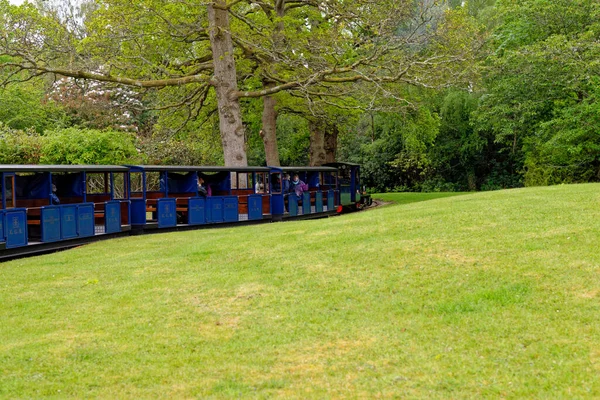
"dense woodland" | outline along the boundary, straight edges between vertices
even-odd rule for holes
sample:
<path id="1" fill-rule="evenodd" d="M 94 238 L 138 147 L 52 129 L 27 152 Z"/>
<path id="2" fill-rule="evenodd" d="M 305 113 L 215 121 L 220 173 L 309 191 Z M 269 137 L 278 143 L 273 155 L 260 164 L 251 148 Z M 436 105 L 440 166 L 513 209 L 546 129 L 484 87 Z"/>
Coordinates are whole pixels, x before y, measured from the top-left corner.
<path id="1" fill-rule="evenodd" d="M 0 163 L 122 164 L 127 163 L 219 165 L 317 165 L 335 160 L 361 163 L 364 183 L 374 190 L 433 191 L 487 190 L 532 185 L 600 181 L 600 3 L 596 0 L 355 0 L 351 1 L 273 0 L 127 0 L 39 1 L 19 6 L 0 0 Z"/>

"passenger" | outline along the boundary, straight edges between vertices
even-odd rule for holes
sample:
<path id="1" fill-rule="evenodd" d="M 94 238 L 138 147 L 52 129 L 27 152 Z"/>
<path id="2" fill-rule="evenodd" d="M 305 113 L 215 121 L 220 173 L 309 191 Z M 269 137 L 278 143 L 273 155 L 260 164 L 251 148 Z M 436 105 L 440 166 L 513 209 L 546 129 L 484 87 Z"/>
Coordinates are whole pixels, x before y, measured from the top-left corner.
<path id="1" fill-rule="evenodd" d="M 56 194 L 57 188 L 55 184 L 53 182 L 52 184 L 52 191 L 50 196 L 52 205 L 56 205 L 60 204 L 60 201 L 57 195 Z"/>
<path id="2" fill-rule="evenodd" d="M 259 178 L 258 178 L 255 185 L 255 193 L 264 193 L 264 184 L 263 184 L 261 179 Z"/>
<path id="3" fill-rule="evenodd" d="M 197 180 L 198 190 L 198 194 L 202 197 L 211 197 L 212 195 L 212 191 L 210 185 L 206 184 L 205 186 L 205 182 L 203 178 L 199 176 Z"/>
<path id="4" fill-rule="evenodd" d="M 290 192 L 290 175 L 287 173 L 285 173 L 283 179 L 283 184 L 282 191 L 285 195 L 286 194 Z"/>
<path id="5" fill-rule="evenodd" d="M 296 196 L 297 200 L 302 198 L 302 194 L 306 191 L 308 191 L 308 185 L 299 179 L 299 175 L 295 173 L 293 179 L 290 183 L 290 192 L 294 192 Z"/>
<path id="6" fill-rule="evenodd" d="M 281 191 L 281 185 L 279 177 L 279 175 L 277 174 L 273 176 L 272 186 L 273 192 L 278 193 Z"/>

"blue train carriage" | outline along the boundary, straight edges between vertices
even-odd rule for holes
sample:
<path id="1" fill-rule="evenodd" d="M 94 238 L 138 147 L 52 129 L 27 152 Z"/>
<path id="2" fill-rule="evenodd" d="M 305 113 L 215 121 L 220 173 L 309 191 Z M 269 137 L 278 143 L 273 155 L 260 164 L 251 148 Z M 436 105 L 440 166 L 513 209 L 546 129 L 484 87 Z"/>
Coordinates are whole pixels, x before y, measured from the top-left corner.
<path id="1" fill-rule="evenodd" d="M 342 162 L 337 162 L 335 163 L 329 163 L 325 165 L 336 168 L 338 172 L 338 184 L 339 196 L 338 200 L 340 205 L 338 211 L 341 212 L 345 210 L 351 211 L 361 209 L 366 205 L 370 205 L 372 201 L 370 197 L 361 186 L 360 177 L 360 165 L 358 164 Z"/>
<path id="2" fill-rule="evenodd" d="M 306 216 L 316 214 L 324 214 L 335 213 L 336 208 L 339 204 L 338 179 L 338 172 L 335 167 L 327 166 L 317 166 L 313 167 L 299 166 L 290 166 L 288 167 L 272 167 L 271 172 L 272 182 L 277 184 L 273 190 L 272 202 L 280 203 L 273 206 L 274 210 L 281 211 L 288 217 L 293 217 L 301 215 Z M 290 188 L 294 187 L 291 183 L 296 173 L 300 180 L 308 186 L 308 190 L 304 191 L 300 197 L 292 190 L 287 190 L 283 189 L 288 186 L 284 181 L 289 174 Z M 280 185 L 282 189 L 281 194 L 277 194 L 276 190 Z"/>
<path id="3" fill-rule="evenodd" d="M 2 238 L 7 248 L 78 239 L 93 236 L 97 234 L 116 233 L 129 229 L 129 206 L 127 180 L 127 168 L 119 166 L 86 166 L 72 165 L 68 166 L 48 165 L 1 165 L 2 183 Z"/>
<path id="4" fill-rule="evenodd" d="M 239 219 L 243 221 L 247 220 L 250 221 L 270 220 L 278 211 L 274 209 L 272 199 L 273 191 L 271 170 L 267 167 L 250 166 L 246 167 L 228 168 L 230 175 L 231 194 L 238 198 L 239 210 Z"/>
<path id="5" fill-rule="evenodd" d="M 27 220 L 26 209 L 16 205 L 15 173 L 10 165 L 0 165 L 0 191 L 1 195 L 0 212 L 0 250 L 27 245 L 28 241 L 27 232 Z"/>
<path id="6" fill-rule="evenodd" d="M 179 226 L 221 223 L 231 223 L 243 220 L 262 219 L 270 216 L 269 196 L 264 190 L 268 175 L 269 169 L 265 167 L 177 166 L 139 166 L 130 166 L 132 225 L 143 229 L 162 228 L 171 228 Z M 259 182 L 263 182 L 261 194 Z"/>

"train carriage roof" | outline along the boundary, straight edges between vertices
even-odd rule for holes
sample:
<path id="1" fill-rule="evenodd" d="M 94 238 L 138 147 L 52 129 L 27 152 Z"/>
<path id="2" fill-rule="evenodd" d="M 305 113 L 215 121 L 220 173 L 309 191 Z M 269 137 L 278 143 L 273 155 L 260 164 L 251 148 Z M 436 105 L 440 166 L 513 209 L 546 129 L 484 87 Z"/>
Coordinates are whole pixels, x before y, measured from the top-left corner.
<path id="1" fill-rule="evenodd" d="M 323 165 L 329 166 L 336 167 L 344 165 L 347 166 L 354 166 L 359 167 L 360 165 L 361 164 L 346 162 L 331 162 L 333 163 L 328 163 Z"/>
<path id="2" fill-rule="evenodd" d="M 89 172 L 93 173 L 110 172 L 125 172 L 129 171 L 129 167 L 114 165 L 22 165 L 0 164 L 0 172 L 29 173 L 36 173 L 45 172 L 58 173 L 65 172 L 69 173 L 80 172 Z"/>
<path id="3" fill-rule="evenodd" d="M 243 167 L 208 166 L 171 166 L 149 165 L 130 165 L 131 171 L 161 172 L 165 171 L 170 172 L 191 172 L 195 171 L 202 172 L 244 172 L 248 173 L 255 172 L 267 172 L 271 169 L 267 167 L 259 167 L 255 166 Z"/>
<path id="4" fill-rule="evenodd" d="M 332 167 L 328 166 L 315 166 L 311 167 L 303 166 L 288 166 L 284 167 L 273 167 L 281 170 L 284 172 L 295 172 L 299 171 L 312 172 L 336 172 L 337 168 Z"/>

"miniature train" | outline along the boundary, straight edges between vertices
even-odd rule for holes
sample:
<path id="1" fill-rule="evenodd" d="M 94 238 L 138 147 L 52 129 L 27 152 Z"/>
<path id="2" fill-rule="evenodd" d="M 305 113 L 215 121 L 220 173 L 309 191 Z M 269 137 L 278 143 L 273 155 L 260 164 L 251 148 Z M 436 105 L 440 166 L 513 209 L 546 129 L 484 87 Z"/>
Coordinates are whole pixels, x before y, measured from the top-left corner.
<path id="1" fill-rule="evenodd" d="M 0 260 L 72 247 L 92 241 L 123 235 L 234 224 L 265 222 L 299 218 L 318 218 L 360 208 L 371 199 L 360 192 L 360 169 L 357 164 L 336 163 L 317 167 L 240 167 L 112 165 L 0 165 Z M 307 185 L 302 193 L 288 193 L 285 180 L 296 175 Z"/>

